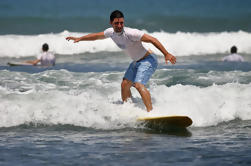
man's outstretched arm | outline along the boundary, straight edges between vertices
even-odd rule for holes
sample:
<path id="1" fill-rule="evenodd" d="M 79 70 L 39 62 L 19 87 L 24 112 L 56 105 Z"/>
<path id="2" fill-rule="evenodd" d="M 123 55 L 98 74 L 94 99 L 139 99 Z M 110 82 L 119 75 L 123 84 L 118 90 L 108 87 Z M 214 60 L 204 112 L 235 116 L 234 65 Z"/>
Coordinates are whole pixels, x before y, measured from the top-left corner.
<path id="1" fill-rule="evenodd" d="M 71 37 L 71 36 L 66 38 L 66 40 L 73 40 L 75 44 L 76 43 L 80 41 L 90 41 L 102 39 L 106 39 L 105 38 L 104 32 L 100 32 L 98 33 L 94 33 L 90 34 L 80 37 Z"/>
<path id="2" fill-rule="evenodd" d="M 33 65 L 37 65 L 41 60 L 39 59 L 35 59 L 37 60 L 33 60 L 25 61 L 25 63 L 29 63 Z"/>
<path id="3" fill-rule="evenodd" d="M 141 41 L 149 43 L 151 43 L 163 53 L 165 57 L 165 61 L 167 64 L 168 60 L 173 64 L 177 63 L 176 62 L 176 58 L 173 55 L 169 53 L 159 41 L 159 40 L 149 35 L 145 34 L 144 34 L 141 39 Z"/>

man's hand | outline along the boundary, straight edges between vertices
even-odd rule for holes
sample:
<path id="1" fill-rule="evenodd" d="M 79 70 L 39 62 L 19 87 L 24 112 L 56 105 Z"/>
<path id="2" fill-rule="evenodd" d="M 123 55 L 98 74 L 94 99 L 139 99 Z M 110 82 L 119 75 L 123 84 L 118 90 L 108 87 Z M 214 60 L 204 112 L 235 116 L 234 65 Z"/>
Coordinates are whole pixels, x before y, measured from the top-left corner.
<path id="1" fill-rule="evenodd" d="M 169 61 L 173 64 L 177 63 L 176 62 L 176 57 L 175 57 L 169 53 L 168 53 L 164 47 L 159 41 L 159 40 L 149 35 L 145 34 L 144 34 L 141 39 L 141 41 L 149 43 L 151 43 L 163 53 L 165 57 L 165 61 L 167 65 L 168 61 Z"/>
<path id="2" fill-rule="evenodd" d="M 80 38 L 72 37 L 67 37 L 66 40 L 69 40 L 67 41 L 71 40 L 75 41 L 73 42 L 76 43 L 80 41 Z"/>
<path id="3" fill-rule="evenodd" d="M 165 61 L 167 65 L 168 62 L 169 61 L 173 64 L 177 63 L 176 62 L 176 57 L 168 53 L 168 54 L 165 55 Z"/>

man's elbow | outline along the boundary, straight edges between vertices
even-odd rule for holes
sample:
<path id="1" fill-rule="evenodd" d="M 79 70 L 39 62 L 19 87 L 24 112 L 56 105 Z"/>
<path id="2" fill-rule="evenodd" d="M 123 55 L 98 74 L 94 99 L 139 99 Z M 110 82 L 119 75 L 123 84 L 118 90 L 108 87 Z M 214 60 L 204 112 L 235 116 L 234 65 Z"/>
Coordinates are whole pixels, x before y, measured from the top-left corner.
<path id="1" fill-rule="evenodd" d="M 152 37 L 151 42 L 153 45 L 158 45 L 160 43 L 158 39 L 154 37 Z"/>
<path id="2" fill-rule="evenodd" d="M 32 66 L 33 64 L 34 66 L 38 64 L 40 61 L 41 60 L 36 60 L 32 62 Z"/>

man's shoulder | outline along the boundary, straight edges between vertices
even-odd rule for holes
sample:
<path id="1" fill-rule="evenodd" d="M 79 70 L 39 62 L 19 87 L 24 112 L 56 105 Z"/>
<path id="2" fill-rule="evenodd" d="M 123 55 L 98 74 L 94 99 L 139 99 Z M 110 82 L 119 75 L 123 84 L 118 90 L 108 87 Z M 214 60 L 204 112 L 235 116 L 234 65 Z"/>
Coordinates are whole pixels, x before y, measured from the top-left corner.
<path id="1" fill-rule="evenodd" d="M 227 59 L 236 57 L 236 54 L 230 54 L 224 57 L 227 58 Z"/>
<path id="2" fill-rule="evenodd" d="M 144 35 L 144 32 L 138 29 L 134 28 L 125 27 L 124 29 L 125 35 L 131 38 L 132 39 L 137 41 L 141 39 L 140 38 Z"/>
<path id="3" fill-rule="evenodd" d="M 110 27 L 104 30 L 105 31 L 114 31 L 112 27 Z"/>
<path id="4" fill-rule="evenodd" d="M 242 57 L 242 56 L 236 53 L 232 55 L 236 56 L 241 57 Z"/>
<path id="5" fill-rule="evenodd" d="M 140 31 L 139 29 L 127 27 L 124 27 L 125 34 L 126 33 L 134 33 Z"/>
<path id="6" fill-rule="evenodd" d="M 238 58 L 242 58 L 242 56 L 236 53 L 232 54 L 230 54 L 229 57 Z"/>
<path id="7" fill-rule="evenodd" d="M 104 33 L 105 37 L 111 37 L 113 34 L 114 33 L 114 29 L 111 27 L 106 29 L 105 28 Z"/>
<path id="8" fill-rule="evenodd" d="M 54 53 L 50 51 L 46 52 L 44 52 L 43 51 L 42 56 L 46 57 L 49 56 L 54 56 Z"/>
<path id="9" fill-rule="evenodd" d="M 229 55 L 224 57 L 223 60 L 224 61 L 244 61 L 243 57 L 241 55 L 234 53 L 235 54 L 231 54 Z"/>

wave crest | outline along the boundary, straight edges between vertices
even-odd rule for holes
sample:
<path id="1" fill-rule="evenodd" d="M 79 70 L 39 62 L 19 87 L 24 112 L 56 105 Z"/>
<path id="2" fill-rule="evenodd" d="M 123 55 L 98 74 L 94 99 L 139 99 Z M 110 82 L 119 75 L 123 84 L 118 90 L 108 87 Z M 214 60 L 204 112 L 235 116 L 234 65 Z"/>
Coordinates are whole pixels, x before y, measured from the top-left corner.
<path id="1" fill-rule="evenodd" d="M 105 51 L 110 52 L 114 52 L 121 51 L 113 42 L 111 39 L 100 40 L 88 42 L 83 41 L 79 43 L 74 43 L 70 41 L 69 42 L 64 39 L 68 36 L 83 36 L 89 33 L 82 33 L 65 31 L 60 33 L 56 33 L 33 35 L 0 35 L 0 57 L 24 57 L 37 55 L 41 51 L 41 47 L 44 42 L 48 43 L 50 47 L 50 51 L 52 51 L 57 54 L 79 54 L 89 52 L 93 53 Z M 229 49 L 232 45 L 236 45 L 240 53 L 251 54 L 251 47 L 249 43 L 251 43 L 251 33 L 243 31 L 234 32 L 206 33 L 195 33 L 183 32 L 169 33 L 163 31 L 159 32 L 154 32 L 149 34 L 155 37 L 160 40 L 162 44 L 166 47 L 168 51 L 177 56 L 203 55 L 204 54 L 221 54 L 228 53 Z M 161 55 L 160 51 L 159 51 L 152 45 L 148 43 L 144 43 L 145 47 L 152 49 L 156 54 Z"/>

